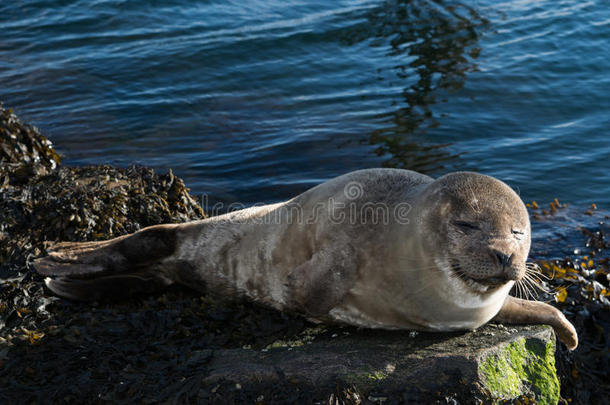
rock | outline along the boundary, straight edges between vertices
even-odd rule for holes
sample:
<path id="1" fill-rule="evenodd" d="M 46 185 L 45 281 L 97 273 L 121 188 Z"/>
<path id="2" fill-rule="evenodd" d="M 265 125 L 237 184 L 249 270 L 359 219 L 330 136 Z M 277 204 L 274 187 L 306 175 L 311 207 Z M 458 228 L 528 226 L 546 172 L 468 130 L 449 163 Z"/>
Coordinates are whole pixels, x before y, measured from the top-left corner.
<path id="1" fill-rule="evenodd" d="M 317 400 L 327 399 L 338 385 L 359 393 L 361 398 L 382 398 L 393 403 L 409 397 L 413 401 L 431 402 L 445 398 L 457 398 L 460 403 L 471 403 L 527 398 L 539 404 L 554 404 L 558 402 L 560 387 L 555 368 L 555 337 L 551 328 L 544 326 L 529 326 L 516 328 L 513 332 L 498 329 L 491 325 L 474 332 L 459 334 L 439 334 L 421 333 L 413 338 L 406 332 L 372 331 L 357 331 L 346 336 L 339 333 L 336 338 L 326 335 L 300 346 L 277 347 L 263 351 L 236 349 L 215 351 L 207 365 L 208 374 L 203 381 L 206 386 L 233 386 L 238 383 L 243 389 L 263 394 L 271 389 L 292 391 L 297 387 L 308 387 L 309 392 L 318 394 Z"/>

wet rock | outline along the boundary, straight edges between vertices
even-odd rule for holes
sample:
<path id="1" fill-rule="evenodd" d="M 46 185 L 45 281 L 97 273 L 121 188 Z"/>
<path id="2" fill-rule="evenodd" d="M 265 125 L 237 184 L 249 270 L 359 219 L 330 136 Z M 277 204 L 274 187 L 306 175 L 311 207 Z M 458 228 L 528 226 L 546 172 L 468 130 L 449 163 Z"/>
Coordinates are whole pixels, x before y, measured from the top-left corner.
<path id="1" fill-rule="evenodd" d="M 325 333 L 303 346 L 276 348 L 260 351 L 237 349 L 215 351 L 207 365 L 208 373 L 203 381 L 206 386 L 228 386 L 239 384 L 242 390 L 250 390 L 262 393 L 280 387 L 290 392 L 296 387 L 305 387 L 318 393 L 318 400 L 328 399 L 336 386 L 359 393 L 361 398 L 376 398 L 373 402 L 385 401 L 400 402 L 405 396 L 414 400 L 432 403 L 447 397 L 459 398 L 459 403 L 477 403 L 495 400 L 511 400 L 529 398 L 537 403 L 558 403 L 560 390 L 555 368 L 555 338 L 551 329 L 544 326 L 497 330 L 495 326 L 488 326 L 478 331 L 459 334 L 438 334 L 422 333 L 412 339 L 407 332 L 351 330 L 350 335 Z"/>

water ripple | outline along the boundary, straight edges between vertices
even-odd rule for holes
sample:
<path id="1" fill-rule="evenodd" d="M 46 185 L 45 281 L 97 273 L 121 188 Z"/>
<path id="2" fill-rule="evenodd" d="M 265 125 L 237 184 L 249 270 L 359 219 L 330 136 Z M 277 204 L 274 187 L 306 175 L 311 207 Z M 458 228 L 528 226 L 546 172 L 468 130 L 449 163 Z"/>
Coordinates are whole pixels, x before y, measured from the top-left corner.
<path id="1" fill-rule="evenodd" d="M 354 169 L 377 166 L 404 167 L 436 175 L 452 169 L 478 170 L 503 178 L 519 189 L 525 199 L 553 199 L 610 206 L 610 185 L 604 180 L 610 164 L 608 140 L 610 79 L 608 54 L 610 10 L 598 1 L 519 1 L 345 0 L 329 2 L 319 0 L 281 1 L 142 1 L 110 0 L 58 2 L 47 0 L 21 0 L 0 5 L 0 100 L 51 136 L 69 164 L 110 163 L 124 165 L 139 162 L 163 169 L 172 168 L 198 193 L 208 193 L 218 200 L 250 202 L 283 200 L 323 180 Z"/>

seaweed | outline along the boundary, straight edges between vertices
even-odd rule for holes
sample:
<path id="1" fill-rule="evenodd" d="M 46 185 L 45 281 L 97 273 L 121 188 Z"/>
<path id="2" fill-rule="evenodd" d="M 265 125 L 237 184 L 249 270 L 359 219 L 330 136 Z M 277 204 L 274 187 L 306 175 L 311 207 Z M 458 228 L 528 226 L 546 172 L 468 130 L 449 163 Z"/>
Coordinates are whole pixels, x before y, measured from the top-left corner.
<path id="1" fill-rule="evenodd" d="M 610 397 L 610 242 L 605 237 L 610 231 L 607 214 L 598 210 L 595 204 L 584 211 L 573 209 L 566 204 L 561 204 L 556 199 L 549 203 L 549 209 L 540 207 L 534 202 L 528 205 L 533 220 L 541 224 L 546 224 L 555 229 L 553 237 L 547 244 L 562 245 L 558 253 L 538 252 L 548 257 L 537 257 L 536 262 L 540 268 L 539 293 L 536 298 L 550 303 L 558 307 L 575 326 L 579 334 L 580 345 L 576 351 L 571 352 L 561 345 L 558 346 L 557 366 L 562 388 L 562 397 L 573 403 L 606 403 Z"/>

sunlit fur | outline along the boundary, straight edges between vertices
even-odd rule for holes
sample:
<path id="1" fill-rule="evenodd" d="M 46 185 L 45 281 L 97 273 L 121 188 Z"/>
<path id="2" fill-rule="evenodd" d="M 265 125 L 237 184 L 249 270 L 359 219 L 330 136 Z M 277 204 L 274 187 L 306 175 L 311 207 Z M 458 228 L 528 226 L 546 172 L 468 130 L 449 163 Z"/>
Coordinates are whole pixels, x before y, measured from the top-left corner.
<path id="1" fill-rule="evenodd" d="M 503 183 L 488 176 L 466 172 L 449 174 L 436 180 L 415 172 L 392 169 L 370 169 L 350 173 L 321 184 L 286 202 L 253 208 L 190 223 L 146 229 L 124 239 L 93 245 L 86 250 L 70 245 L 37 262 L 37 269 L 46 275 L 62 275 L 48 281 L 47 286 L 59 294 L 74 297 L 93 296 L 97 285 L 107 280 L 115 269 L 127 281 L 130 269 L 145 271 L 148 278 L 165 284 L 175 282 L 227 296 L 241 295 L 278 309 L 296 311 L 315 321 L 335 321 L 369 327 L 432 330 L 473 329 L 488 321 L 498 313 L 514 281 L 522 279 L 526 271 L 525 261 L 530 243 L 530 227 L 525 207 L 515 192 Z M 389 222 L 376 222 L 361 208 L 371 203 L 384 207 L 391 216 L 396 214 L 396 208 L 407 203 L 411 210 L 403 222 L 392 216 Z M 514 256 L 510 266 L 501 267 L 496 252 Z M 172 238 L 173 253 L 159 256 L 159 248 Z M 454 221 L 466 221 L 477 229 L 465 229 Z M 346 191 L 350 184 L 358 185 L 358 192 L 352 195 Z M 290 216 L 295 210 L 305 214 L 300 221 Z M 158 256 L 153 263 L 145 263 L 151 254 Z M 87 275 L 87 284 L 75 272 Z"/>
<path id="2" fill-rule="evenodd" d="M 560 311 L 545 303 L 521 300 L 507 295 L 516 282 L 518 294 L 529 296 L 536 284 L 535 265 L 526 263 L 530 242 L 530 226 L 527 211 L 516 193 L 501 181 L 480 174 L 465 172 L 452 173 L 436 180 L 416 172 L 392 169 L 370 169 L 349 173 L 319 185 L 286 202 L 256 207 L 190 223 L 154 226 L 110 241 L 61 244 L 33 263 L 38 272 L 48 277 L 47 286 L 59 295 L 80 300 L 93 300 L 122 292 L 149 291 L 175 282 L 225 297 L 243 296 L 280 310 L 297 312 L 314 321 L 339 322 L 374 328 L 445 331 L 477 328 L 493 318 L 501 322 L 552 325 L 558 337 L 572 350 L 578 345 L 576 330 Z M 374 221 L 376 215 L 366 208 L 371 204 L 389 213 L 389 221 Z"/>

